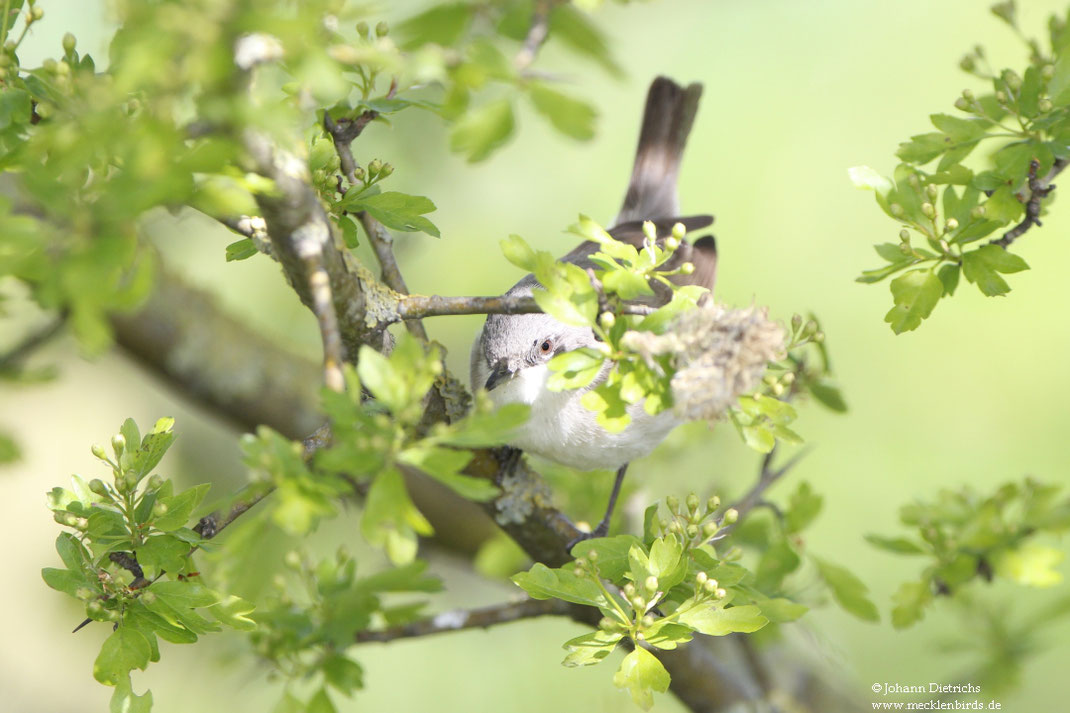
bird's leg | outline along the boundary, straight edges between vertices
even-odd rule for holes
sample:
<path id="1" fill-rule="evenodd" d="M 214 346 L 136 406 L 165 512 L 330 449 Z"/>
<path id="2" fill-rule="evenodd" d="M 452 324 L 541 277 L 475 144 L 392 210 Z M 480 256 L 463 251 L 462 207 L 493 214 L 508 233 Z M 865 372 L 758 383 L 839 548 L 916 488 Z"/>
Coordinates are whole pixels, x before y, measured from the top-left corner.
<path id="1" fill-rule="evenodd" d="M 610 522 L 615 506 L 628 466 L 627 462 L 617 470 L 613 487 L 608 502 L 606 511 L 602 519 L 592 532 L 588 533 L 581 533 L 578 537 L 568 544 L 569 551 L 578 542 L 588 539 L 600 537 L 604 537 L 608 532 Z"/>
<path id="2" fill-rule="evenodd" d="M 500 448 L 498 456 L 499 466 L 499 472 L 503 475 L 512 474 L 518 466 L 523 455 L 523 451 L 517 448 L 508 445 Z"/>

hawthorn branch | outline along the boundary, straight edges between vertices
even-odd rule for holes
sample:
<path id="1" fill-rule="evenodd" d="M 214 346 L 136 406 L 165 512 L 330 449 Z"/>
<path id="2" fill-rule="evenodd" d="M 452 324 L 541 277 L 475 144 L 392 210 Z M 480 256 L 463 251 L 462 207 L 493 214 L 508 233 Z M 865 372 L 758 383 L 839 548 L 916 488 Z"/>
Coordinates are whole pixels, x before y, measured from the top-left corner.
<path id="1" fill-rule="evenodd" d="M 493 626 L 518 621 L 523 619 L 547 616 L 569 616 L 571 611 L 575 606 L 556 599 L 537 600 L 533 599 L 526 599 L 521 601 L 505 603 L 469 610 L 453 610 L 407 624 L 376 631 L 362 631 L 357 633 L 355 639 L 357 643 L 388 642 L 399 639 L 421 637 L 478 628 L 487 629 Z"/>
<path id="2" fill-rule="evenodd" d="M 257 197 L 274 251 L 290 283 L 306 306 L 322 319 L 322 296 L 315 293 L 310 282 L 311 273 L 309 255 L 319 254 L 319 261 L 326 276 L 343 349 L 342 359 L 354 359 L 360 345 L 367 344 L 378 350 L 389 350 L 391 340 L 384 327 L 390 322 L 369 313 L 368 292 L 383 287 L 335 239 L 327 216 L 310 184 L 306 164 L 295 156 L 277 148 L 264 135 L 249 131 L 244 135 L 245 146 L 259 173 L 273 180 L 277 191 L 269 195 L 261 192 Z"/>
<path id="3" fill-rule="evenodd" d="M 1035 157 L 1030 163 L 1027 178 L 1027 186 L 1028 198 L 1023 197 L 1025 204 L 1025 216 L 1021 222 L 1007 232 L 1000 238 L 992 240 L 988 244 L 998 245 L 1006 249 L 1018 238 L 1023 235 L 1034 225 L 1041 226 L 1040 216 L 1043 200 L 1057 187 L 1050 182 L 1070 164 L 1070 159 L 1056 159 L 1047 175 L 1042 178 L 1038 178 L 1039 162 Z"/>
<path id="4" fill-rule="evenodd" d="M 449 315 L 486 314 L 519 314 L 538 313 L 543 311 L 533 297 L 527 296 L 506 295 L 489 297 L 473 296 L 458 296 L 420 295 L 399 296 L 395 309 L 399 319 L 409 319 Z M 653 312 L 655 308 L 645 305 L 633 304 L 623 304 L 621 308 L 621 314 L 647 315 Z"/>

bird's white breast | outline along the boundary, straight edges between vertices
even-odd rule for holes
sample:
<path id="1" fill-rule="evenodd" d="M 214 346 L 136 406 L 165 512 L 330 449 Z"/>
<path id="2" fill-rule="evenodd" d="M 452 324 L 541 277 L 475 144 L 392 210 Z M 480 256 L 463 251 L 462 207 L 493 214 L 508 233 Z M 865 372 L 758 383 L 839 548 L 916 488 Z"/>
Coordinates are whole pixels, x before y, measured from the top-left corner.
<path id="1" fill-rule="evenodd" d="M 615 469 L 637 458 L 645 456 L 659 444 L 678 422 L 669 411 L 651 417 L 640 404 L 629 407 L 631 423 L 620 433 L 609 433 L 595 422 L 595 414 L 580 403 L 582 391 L 549 391 L 545 385 L 550 372 L 544 364 L 523 369 L 510 379 L 491 391 L 490 395 L 495 404 L 524 403 L 532 406 L 529 421 L 519 429 L 511 444 L 522 450 L 561 464 L 581 470 Z"/>

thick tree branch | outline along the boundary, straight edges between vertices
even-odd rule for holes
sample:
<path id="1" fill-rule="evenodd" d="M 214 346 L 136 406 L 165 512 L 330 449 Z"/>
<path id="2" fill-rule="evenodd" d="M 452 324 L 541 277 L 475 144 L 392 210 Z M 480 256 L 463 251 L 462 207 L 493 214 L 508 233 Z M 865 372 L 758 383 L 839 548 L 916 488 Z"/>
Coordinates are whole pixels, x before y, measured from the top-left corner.
<path id="1" fill-rule="evenodd" d="M 317 365 L 288 351 L 220 310 L 211 296 L 188 285 L 162 268 L 156 276 L 156 287 L 151 297 L 137 312 L 112 316 L 112 323 L 119 346 L 149 370 L 171 384 L 179 394 L 228 419 L 238 430 L 253 431 L 263 423 L 291 439 L 305 438 L 306 449 L 325 446 L 326 438 L 319 429 L 324 418 L 317 412 L 319 375 Z M 414 500 L 436 529 L 435 543 L 459 553 L 472 553 L 493 533 L 493 526 L 477 504 L 467 501 L 428 477 L 406 474 Z M 243 498 L 257 497 L 247 488 L 232 505 L 212 515 L 217 531 L 233 520 L 228 511 L 235 508 L 244 511 L 254 503 L 240 504 Z"/>
<path id="2" fill-rule="evenodd" d="M 376 631 L 359 631 L 356 636 L 356 643 L 387 642 L 403 638 L 413 638 L 477 628 L 487 629 L 492 626 L 513 622 L 523 619 L 545 616 L 568 616 L 576 607 L 560 600 L 552 599 L 542 600 L 527 599 L 517 602 L 511 602 L 470 610 L 456 610 L 444 612 L 434 616 L 407 624 Z"/>
<path id="3" fill-rule="evenodd" d="M 346 359 L 352 360 L 363 343 L 379 350 L 389 349 L 389 335 L 384 331 L 389 320 L 374 312 L 381 301 L 369 293 L 386 289 L 337 242 L 326 214 L 309 182 L 307 167 L 301 159 L 277 148 L 262 134 L 246 132 L 245 146 L 259 173 L 273 180 L 277 190 L 271 194 L 261 193 L 257 197 L 275 253 L 290 283 L 306 306 L 316 312 L 316 298 L 310 286 L 308 254 L 318 252 L 326 274 Z"/>
<path id="4" fill-rule="evenodd" d="M 1050 182 L 1070 164 L 1070 159 L 1056 159 L 1047 175 L 1042 178 L 1038 178 L 1037 173 L 1040 165 L 1038 159 L 1033 159 L 1030 163 L 1027 181 L 1027 196 L 1021 198 L 1025 203 L 1025 216 L 1022 221 L 998 239 L 991 240 L 989 244 L 998 245 L 1006 249 L 1018 238 L 1027 232 L 1033 225 L 1041 226 L 1040 215 L 1043 201 L 1056 187 Z"/>

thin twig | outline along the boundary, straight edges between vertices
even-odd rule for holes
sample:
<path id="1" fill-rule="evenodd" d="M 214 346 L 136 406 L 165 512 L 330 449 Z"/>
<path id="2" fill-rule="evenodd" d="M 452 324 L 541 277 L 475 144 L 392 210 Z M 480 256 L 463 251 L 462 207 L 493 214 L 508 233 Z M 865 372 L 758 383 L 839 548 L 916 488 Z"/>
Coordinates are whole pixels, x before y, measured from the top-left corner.
<path id="1" fill-rule="evenodd" d="M 514 58 L 514 65 L 518 71 L 526 70 L 534 61 L 537 56 L 538 52 L 548 35 L 550 10 L 556 4 L 555 0 L 538 0 L 535 5 L 530 26 L 521 48 Z"/>
<path id="2" fill-rule="evenodd" d="M 719 537 L 727 535 L 739 525 L 750 511 L 764 503 L 763 496 L 766 490 L 793 468 L 803 457 L 809 453 L 809 448 L 802 449 L 779 468 L 773 469 L 772 464 L 778 447 L 774 446 L 763 458 L 757 483 L 742 497 L 729 507 L 739 513 L 736 522 L 721 529 Z"/>
<path id="3" fill-rule="evenodd" d="M 1039 162 L 1035 157 L 1030 163 L 1027 181 L 1028 198 L 1022 197 L 1025 203 L 1025 216 L 1021 222 L 1007 232 L 1000 238 L 991 240 L 989 244 L 996 245 L 1006 248 L 1027 231 L 1034 225 L 1041 226 L 1040 216 L 1043 199 L 1047 197 L 1056 187 L 1050 182 L 1070 163 L 1069 159 L 1056 159 L 1047 175 L 1042 178 L 1038 178 Z"/>
<path id="4" fill-rule="evenodd" d="M 62 312 L 50 322 L 39 329 L 27 335 L 6 353 L 0 355 L 0 372 L 15 368 L 35 351 L 46 344 L 54 337 L 59 334 L 66 322 L 67 316 L 66 312 Z"/>
<path id="5" fill-rule="evenodd" d="M 599 316 L 604 313 L 609 312 L 609 307 L 608 300 L 601 281 L 597 277 L 593 268 L 588 267 L 586 270 L 590 283 L 595 291 L 598 301 L 598 312 Z"/>
<path id="6" fill-rule="evenodd" d="M 397 306 L 397 313 L 401 319 L 409 319 L 449 315 L 484 314 L 525 314 L 543 312 L 532 296 L 507 296 L 485 297 L 422 295 L 408 295 L 399 299 Z M 646 305 L 626 304 L 621 307 L 621 313 L 635 315 L 648 315 L 656 309 Z"/>
<path id="7" fill-rule="evenodd" d="M 361 631 L 356 634 L 356 643 L 387 642 L 398 639 L 420 637 L 477 628 L 485 629 L 497 625 L 542 616 L 569 616 L 572 606 L 562 600 L 552 599 L 543 600 L 527 599 L 519 602 L 504 603 L 472 610 L 455 610 L 441 613 L 435 616 L 407 624 L 376 631 Z"/>
<path id="8" fill-rule="evenodd" d="M 377 220 L 365 211 L 361 211 L 358 216 L 371 243 L 381 267 L 381 277 L 384 283 L 399 294 L 407 295 L 409 291 L 398 266 L 392 249 L 393 239 L 388 230 Z M 429 339 L 422 322 L 418 319 L 410 319 L 405 321 L 405 326 L 412 335 L 425 342 Z"/>

